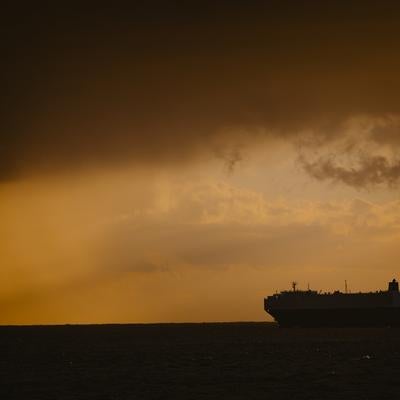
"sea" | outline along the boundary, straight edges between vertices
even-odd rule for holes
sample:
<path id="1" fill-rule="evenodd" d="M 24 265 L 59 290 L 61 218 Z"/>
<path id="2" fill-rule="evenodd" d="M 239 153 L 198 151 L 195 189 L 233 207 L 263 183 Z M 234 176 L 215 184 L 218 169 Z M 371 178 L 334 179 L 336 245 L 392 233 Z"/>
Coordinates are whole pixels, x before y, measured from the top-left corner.
<path id="1" fill-rule="evenodd" d="M 283 329 L 272 323 L 201 323 L 197 324 L 85 325 L 0 327 L 0 400 L 19 399 L 61 400 L 92 399 L 101 400 L 156 399 L 363 399 L 400 399 L 400 329 L 383 328 L 353 329 L 347 328 Z"/>

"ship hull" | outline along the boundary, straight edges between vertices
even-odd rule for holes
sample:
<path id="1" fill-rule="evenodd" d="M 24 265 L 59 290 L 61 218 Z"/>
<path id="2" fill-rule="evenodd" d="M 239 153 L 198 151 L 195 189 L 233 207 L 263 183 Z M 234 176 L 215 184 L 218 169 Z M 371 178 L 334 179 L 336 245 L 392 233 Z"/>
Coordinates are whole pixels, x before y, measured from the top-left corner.
<path id="1" fill-rule="evenodd" d="M 280 327 L 375 327 L 400 327 L 400 307 L 387 307 L 383 308 L 379 308 L 345 309 L 341 308 L 333 309 L 277 309 L 273 310 L 269 309 L 267 312 L 272 315 Z"/>

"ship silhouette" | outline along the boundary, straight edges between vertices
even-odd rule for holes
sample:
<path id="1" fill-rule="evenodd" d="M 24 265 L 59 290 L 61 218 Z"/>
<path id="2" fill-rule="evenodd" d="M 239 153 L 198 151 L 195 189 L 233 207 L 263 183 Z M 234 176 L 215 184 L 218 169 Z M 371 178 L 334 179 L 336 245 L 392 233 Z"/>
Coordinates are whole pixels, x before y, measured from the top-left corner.
<path id="1" fill-rule="evenodd" d="M 313 290 L 297 290 L 297 282 L 292 282 L 292 291 L 284 291 L 264 298 L 264 310 L 273 317 L 280 327 L 360 327 L 377 326 L 400 327 L 400 301 L 399 284 L 394 278 L 388 285 L 388 289 L 384 291 L 361 293 L 347 293 L 347 281 L 345 293 L 338 291 L 331 293 L 323 293 Z"/>

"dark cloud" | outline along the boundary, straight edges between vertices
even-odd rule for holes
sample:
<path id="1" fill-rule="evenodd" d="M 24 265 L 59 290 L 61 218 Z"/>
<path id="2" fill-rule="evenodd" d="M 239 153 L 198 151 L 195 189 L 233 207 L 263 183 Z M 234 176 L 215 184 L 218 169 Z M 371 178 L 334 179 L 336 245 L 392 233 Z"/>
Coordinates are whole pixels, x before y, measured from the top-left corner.
<path id="1" fill-rule="evenodd" d="M 308 161 L 305 157 L 300 157 L 300 161 L 305 171 L 310 175 L 318 180 L 330 180 L 336 182 L 340 182 L 353 187 L 360 188 L 367 188 L 376 185 L 384 184 L 392 187 L 398 184 L 400 179 L 400 161 L 396 161 L 392 162 L 383 156 L 365 156 L 359 159 L 358 167 L 348 167 L 340 165 L 332 158 L 320 158 L 315 161 Z"/>
<path id="2" fill-rule="evenodd" d="M 2 54 L 1 76 L 5 107 L 1 124 L 0 179 L 12 179 L 22 174 L 73 169 L 92 166 L 131 162 L 156 163 L 190 161 L 200 153 L 214 154 L 223 141 L 229 149 L 235 144 L 235 135 L 226 135 L 226 128 L 250 130 L 261 127 L 282 136 L 310 130 L 329 137 L 338 133 L 337 127 L 348 117 L 360 113 L 375 115 L 400 112 L 400 58 L 398 48 L 400 6 L 395 2 L 332 2 L 328 3 L 275 1 L 267 2 L 252 1 L 188 2 L 135 2 L 127 8 L 64 5 L 4 8 L 1 18 Z M 240 153 L 232 153 L 227 165 L 233 167 L 240 158 Z M 250 143 L 255 139 L 249 134 L 246 140 Z"/>
<path id="3" fill-rule="evenodd" d="M 235 146 L 231 148 L 227 147 L 217 148 L 215 152 L 216 156 L 223 161 L 225 168 L 228 173 L 233 173 L 236 167 L 243 159 L 243 149 L 238 146 Z"/>

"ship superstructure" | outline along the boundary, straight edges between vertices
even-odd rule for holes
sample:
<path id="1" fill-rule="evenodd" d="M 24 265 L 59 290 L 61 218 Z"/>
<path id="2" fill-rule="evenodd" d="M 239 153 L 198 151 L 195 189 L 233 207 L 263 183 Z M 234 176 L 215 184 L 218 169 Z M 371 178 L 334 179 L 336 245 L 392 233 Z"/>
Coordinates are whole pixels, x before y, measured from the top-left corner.
<path id="1" fill-rule="evenodd" d="M 338 291 L 331 293 L 321 293 L 314 290 L 297 290 L 294 282 L 291 291 L 283 291 L 268 297 L 264 299 L 264 308 L 282 327 L 307 326 L 400 326 L 400 301 L 399 284 L 394 278 L 388 285 L 388 290 L 364 293 L 345 293 Z"/>

